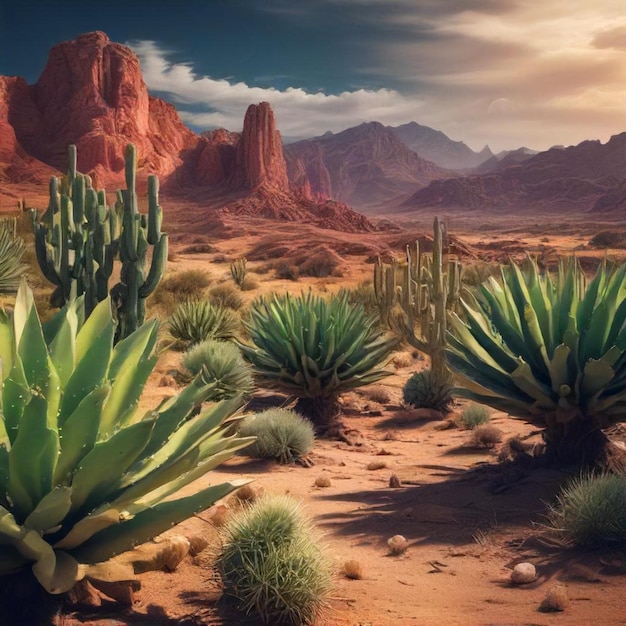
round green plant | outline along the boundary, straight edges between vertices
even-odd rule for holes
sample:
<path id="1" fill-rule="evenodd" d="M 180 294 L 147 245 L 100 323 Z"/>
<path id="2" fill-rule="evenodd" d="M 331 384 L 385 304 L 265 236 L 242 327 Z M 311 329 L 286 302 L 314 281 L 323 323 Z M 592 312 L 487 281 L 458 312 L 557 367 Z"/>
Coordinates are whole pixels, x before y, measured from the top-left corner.
<path id="1" fill-rule="evenodd" d="M 252 364 L 261 384 L 277 389 L 297 397 L 296 411 L 313 421 L 319 431 L 325 431 L 335 423 L 340 411 L 338 397 L 343 392 L 378 381 L 391 373 L 379 368 L 397 344 L 397 339 L 377 329 L 377 318 L 366 314 L 360 304 L 352 305 L 346 296 L 332 296 L 327 300 L 308 292 L 298 297 L 287 294 L 260 299 L 253 303 L 246 324 L 252 343 L 242 345 L 244 354 Z"/>
<path id="2" fill-rule="evenodd" d="M 303 514 L 299 502 L 288 496 L 265 496 L 231 518 L 226 526 L 223 547 L 216 564 L 222 578 L 226 595 L 234 599 L 239 609 L 246 613 L 259 617 L 264 624 L 290 625 L 295 626 L 312 625 L 326 607 L 326 599 L 332 587 L 331 564 L 314 538 L 313 528 Z"/>
<path id="3" fill-rule="evenodd" d="M 239 433 L 240 437 L 256 437 L 256 439 L 245 451 L 254 457 L 275 459 L 282 463 L 291 463 L 307 455 L 313 448 L 315 437 L 312 423 L 292 410 L 277 408 L 246 416 L 239 425 Z"/>
<path id="4" fill-rule="evenodd" d="M 431 369 L 426 369 L 415 373 L 408 379 L 403 389 L 403 400 L 406 404 L 416 408 L 428 408 L 442 411 L 446 411 L 452 402 L 452 386 L 446 382 L 441 382 L 433 373 Z"/>
<path id="5" fill-rule="evenodd" d="M 460 418 L 461 423 L 465 429 L 473 429 L 480 425 L 485 424 L 490 420 L 490 411 L 487 406 L 471 403 L 463 408 Z"/>
<path id="6" fill-rule="evenodd" d="M 582 476 L 572 481 L 563 488 L 550 512 L 549 517 L 552 526 L 565 539 L 575 544 L 583 546 L 604 546 L 609 545 L 622 547 L 626 546 L 626 476 L 619 474 L 599 474 Z"/>
<path id="7" fill-rule="evenodd" d="M 206 300 L 186 300 L 179 304 L 169 320 L 168 327 L 170 335 L 181 345 L 187 348 L 210 338 L 221 340 L 233 340 L 236 336 L 240 329 L 240 321 L 237 315 L 232 311 Z"/>
<path id="8" fill-rule="evenodd" d="M 234 397 L 240 394 L 248 396 L 254 391 L 254 384 L 251 367 L 244 359 L 238 347 L 231 342 L 206 339 L 188 349 L 183 358 L 183 366 L 192 377 L 199 376 L 202 383 L 213 385 L 213 390 L 207 400 L 216 401 Z"/>

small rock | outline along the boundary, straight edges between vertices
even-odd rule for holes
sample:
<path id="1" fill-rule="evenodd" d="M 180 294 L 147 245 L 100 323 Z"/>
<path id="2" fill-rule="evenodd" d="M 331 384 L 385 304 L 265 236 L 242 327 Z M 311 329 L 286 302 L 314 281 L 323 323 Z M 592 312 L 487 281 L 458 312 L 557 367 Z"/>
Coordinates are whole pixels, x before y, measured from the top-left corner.
<path id="1" fill-rule="evenodd" d="M 569 605 L 569 599 L 565 585 L 558 583 L 552 586 L 548 591 L 546 596 L 540 605 L 539 610 L 543 612 L 557 612 L 562 611 Z"/>
<path id="2" fill-rule="evenodd" d="M 516 585 L 527 584 L 533 582 L 537 579 L 537 574 L 535 566 L 531 563 L 527 562 L 517 563 L 511 574 L 511 583 Z"/>

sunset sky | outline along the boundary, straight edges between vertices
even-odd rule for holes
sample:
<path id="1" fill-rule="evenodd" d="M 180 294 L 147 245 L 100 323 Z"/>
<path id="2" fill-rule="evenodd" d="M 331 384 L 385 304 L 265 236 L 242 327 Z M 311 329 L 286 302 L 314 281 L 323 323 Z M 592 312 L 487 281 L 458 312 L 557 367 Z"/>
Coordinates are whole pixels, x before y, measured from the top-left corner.
<path id="1" fill-rule="evenodd" d="M 609 136 L 626 130 L 626 2 L 620 0 L 210 0 L 149 1 L 0 0 L 0 75 L 22 75 L 31 83 L 37 80 L 52 45 L 92 30 L 104 30 L 113 41 L 129 44 L 139 56 L 149 91 L 175 103 L 186 123 L 197 130 L 218 127 L 239 131 L 247 104 L 268 100 L 274 108 L 280 130 L 287 140 L 313 136 L 375 120 L 392 126 L 414 121 L 437 129 L 479 151 L 486 143 L 495 151 L 527 146 L 536 150 L 593 139 L 608 140 Z"/>

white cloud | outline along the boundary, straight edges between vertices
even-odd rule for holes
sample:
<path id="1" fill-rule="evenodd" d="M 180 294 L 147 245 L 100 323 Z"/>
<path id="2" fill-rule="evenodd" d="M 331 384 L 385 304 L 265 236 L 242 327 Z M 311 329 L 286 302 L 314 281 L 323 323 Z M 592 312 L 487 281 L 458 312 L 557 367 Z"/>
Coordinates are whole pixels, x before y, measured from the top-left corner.
<path id="1" fill-rule="evenodd" d="M 246 108 L 252 103 L 267 101 L 272 105 L 281 134 L 288 138 L 306 138 L 321 134 L 329 130 L 336 132 L 363 122 L 376 121 L 390 125 L 398 125 L 420 117 L 421 103 L 419 99 L 407 97 L 392 89 L 346 91 L 339 94 L 311 93 L 301 88 L 291 87 L 281 90 L 248 85 L 242 82 L 235 82 L 196 75 L 191 65 L 184 63 L 172 64 L 167 59 L 168 52 L 161 49 L 154 41 L 139 41 L 128 44 L 139 57 L 144 79 L 150 91 L 166 92 L 176 102 L 182 118 L 186 123 L 202 129 L 224 127 L 230 130 L 240 130 Z M 205 107 L 204 111 L 197 112 L 198 105 Z M 184 106 L 194 104 L 193 111 Z"/>

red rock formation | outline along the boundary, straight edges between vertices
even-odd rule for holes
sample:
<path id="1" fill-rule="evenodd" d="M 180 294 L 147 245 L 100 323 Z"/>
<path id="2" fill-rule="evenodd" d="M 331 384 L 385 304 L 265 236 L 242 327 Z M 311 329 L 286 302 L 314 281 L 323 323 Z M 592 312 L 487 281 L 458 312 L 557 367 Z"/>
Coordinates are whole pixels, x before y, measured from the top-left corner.
<path id="1" fill-rule="evenodd" d="M 289 183 L 280 134 L 276 127 L 274 115 L 269 103 L 263 102 L 257 105 L 250 105 L 246 112 L 241 137 L 237 145 L 236 158 L 236 170 L 230 182 L 231 189 L 244 189 L 252 191 L 262 187 L 285 191 L 289 190 Z"/>
<path id="2" fill-rule="evenodd" d="M 128 48 L 120 44 L 112 43 L 103 32 L 92 32 L 55 46 L 51 51 L 48 62 L 37 83 L 30 88 L 30 95 L 36 107 L 34 115 L 16 114 L 13 123 L 18 140 L 28 152 L 43 161 L 62 170 L 67 166 L 66 147 L 73 142 L 78 147 L 78 168 L 86 173 L 95 170 L 99 178 L 122 173 L 124 166 L 124 146 L 131 141 L 137 146 L 140 167 L 145 167 L 146 171 L 166 177 L 182 164 L 179 152 L 196 147 L 198 137 L 183 124 L 173 106 L 149 96 L 136 55 Z"/>

